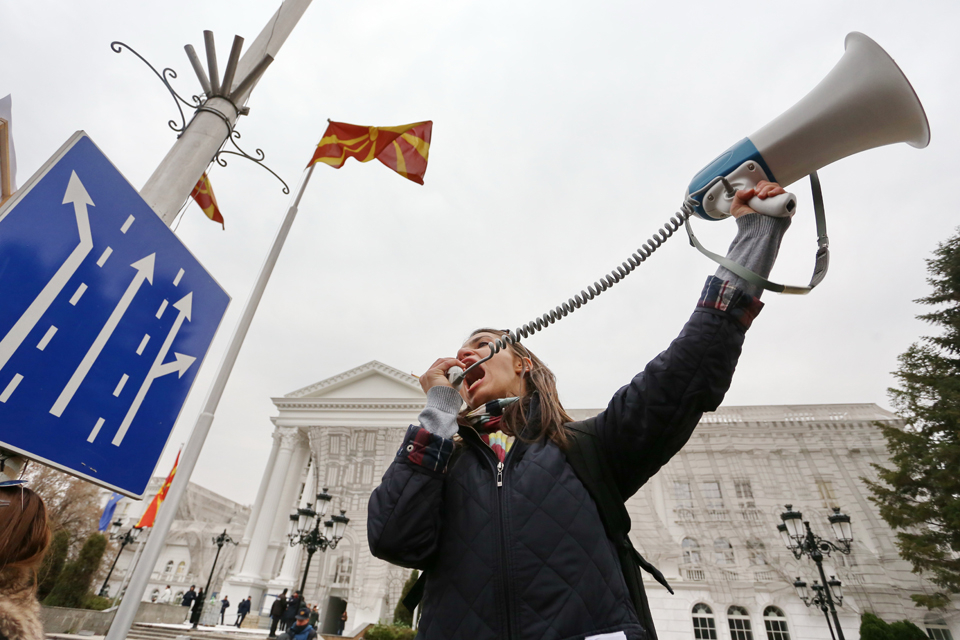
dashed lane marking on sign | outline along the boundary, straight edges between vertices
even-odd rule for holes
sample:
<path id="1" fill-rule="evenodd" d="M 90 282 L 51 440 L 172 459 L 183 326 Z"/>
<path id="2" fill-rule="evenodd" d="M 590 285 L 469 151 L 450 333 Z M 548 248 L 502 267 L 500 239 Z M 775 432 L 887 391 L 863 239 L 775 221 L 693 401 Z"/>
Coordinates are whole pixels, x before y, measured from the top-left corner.
<path id="1" fill-rule="evenodd" d="M 114 396 L 118 398 L 122 391 L 122 390 L 126 383 L 129 378 L 128 374 L 123 374 L 115 389 L 113 393 Z"/>
<path id="2" fill-rule="evenodd" d="M 142 355 L 145 348 L 150 339 L 150 334 L 145 334 L 138 347 L 136 351 L 136 355 Z"/>
<path id="3" fill-rule="evenodd" d="M 156 254 L 153 253 L 131 264 L 136 273 L 119 301 L 98 335 L 50 410 L 51 414 L 60 417 L 82 382 L 97 359 L 142 285 L 145 281 L 152 285 L 155 265 Z"/>
<path id="4" fill-rule="evenodd" d="M 75 306 L 87 289 L 87 285 L 85 283 L 81 283 L 69 301 L 72 306 Z"/>
<path id="5" fill-rule="evenodd" d="M 180 281 L 184 274 L 184 269 L 181 268 L 178 272 L 177 275 L 173 281 L 173 286 L 178 286 Z"/>
<path id="6" fill-rule="evenodd" d="M 93 206 L 93 202 L 74 171 L 67 186 L 62 204 L 73 203 L 79 237 L 79 242 L 68 257 L 34 300 L 0 342 L 0 370 L 4 367 L 42 317 L 93 248 L 93 243 L 87 210 L 87 206 Z"/>
<path id="7" fill-rule="evenodd" d="M 112 248 L 108 246 L 101 255 L 97 262 L 97 267 L 102 267 L 106 262 L 112 253 L 113 252 Z"/>
<path id="8" fill-rule="evenodd" d="M 16 374 L 4 390 L 0 396 L 0 401 L 5 404 L 20 383 L 24 377 L 20 374 Z"/>
<path id="9" fill-rule="evenodd" d="M 159 319 L 161 318 L 168 305 L 168 300 L 164 299 L 158 310 L 156 314 L 156 318 Z"/>
<path id="10" fill-rule="evenodd" d="M 173 373 L 178 373 L 178 378 L 182 378 L 184 374 L 196 360 L 196 357 L 174 352 L 175 360 L 165 363 L 163 362 L 184 321 L 192 321 L 192 291 L 171 306 L 178 311 L 178 315 L 161 346 L 155 359 L 146 377 L 112 441 L 113 445 L 120 446 L 127 432 L 154 380 L 160 377 Z"/>
<path id="11" fill-rule="evenodd" d="M 102 417 L 98 419 L 94 428 L 86 440 L 91 443 L 93 442 L 100 431 L 105 421 Z"/>
<path id="12" fill-rule="evenodd" d="M 134 215 L 129 215 L 124 223 L 121 228 L 121 233 L 126 234 L 130 227 L 133 223 L 135 219 Z"/>
<path id="13" fill-rule="evenodd" d="M 43 337 L 37 345 L 37 349 L 43 351 L 57 332 L 57 327 L 51 325 Z"/>

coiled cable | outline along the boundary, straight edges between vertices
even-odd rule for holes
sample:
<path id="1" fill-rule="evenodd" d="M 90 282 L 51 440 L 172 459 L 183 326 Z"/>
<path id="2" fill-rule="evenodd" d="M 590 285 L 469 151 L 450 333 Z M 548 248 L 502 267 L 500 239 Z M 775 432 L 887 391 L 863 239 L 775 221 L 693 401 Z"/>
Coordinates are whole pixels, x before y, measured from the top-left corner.
<path id="1" fill-rule="evenodd" d="M 471 365 L 465 371 L 456 366 L 447 371 L 451 384 L 458 386 L 469 371 L 489 360 L 508 345 L 515 344 L 567 316 L 583 306 L 622 280 L 644 262 L 694 214 L 696 207 L 701 203 L 695 198 L 705 192 L 723 178 L 718 176 L 699 190 L 686 196 L 678 212 L 669 218 L 666 223 L 623 262 L 591 285 L 562 304 L 499 338 L 488 345 L 490 352 L 487 356 Z"/>

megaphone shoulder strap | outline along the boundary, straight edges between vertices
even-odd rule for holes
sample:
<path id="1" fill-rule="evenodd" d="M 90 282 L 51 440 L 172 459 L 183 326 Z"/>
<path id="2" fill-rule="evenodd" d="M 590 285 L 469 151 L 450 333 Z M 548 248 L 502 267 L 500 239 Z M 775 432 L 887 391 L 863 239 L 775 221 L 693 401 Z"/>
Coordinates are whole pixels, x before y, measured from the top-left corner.
<path id="1" fill-rule="evenodd" d="M 809 284 L 805 286 L 797 286 L 774 283 L 733 261 L 708 250 L 699 241 L 694 234 L 689 216 L 685 220 L 685 227 L 691 244 L 706 256 L 745 280 L 764 289 L 779 293 L 800 295 L 807 294 L 821 282 L 826 275 L 829 265 L 829 241 L 826 230 L 825 213 L 821 187 L 817 172 L 809 174 L 813 198 L 818 248 L 816 254 L 814 271 Z"/>

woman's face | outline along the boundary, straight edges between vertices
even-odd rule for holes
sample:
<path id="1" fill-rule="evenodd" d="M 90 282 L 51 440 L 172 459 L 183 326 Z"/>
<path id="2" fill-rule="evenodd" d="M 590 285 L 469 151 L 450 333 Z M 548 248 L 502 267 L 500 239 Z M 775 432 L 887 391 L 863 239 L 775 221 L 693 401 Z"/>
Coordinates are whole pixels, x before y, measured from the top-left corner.
<path id="1" fill-rule="evenodd" d="M 522 395 L 522 386 L 523 360 L 513 352 L 512 348 L 508 346 L 489 360 L 469 372 L 460 388 L 460 393 L 470 408 L 475 408 L 492 400 Z M 499 336 L 488 332 L 480 332 L 470 337 L 457 353 L 457 358 L 468 367 L 489 354 L 489 345 L 495 342 Z"/>

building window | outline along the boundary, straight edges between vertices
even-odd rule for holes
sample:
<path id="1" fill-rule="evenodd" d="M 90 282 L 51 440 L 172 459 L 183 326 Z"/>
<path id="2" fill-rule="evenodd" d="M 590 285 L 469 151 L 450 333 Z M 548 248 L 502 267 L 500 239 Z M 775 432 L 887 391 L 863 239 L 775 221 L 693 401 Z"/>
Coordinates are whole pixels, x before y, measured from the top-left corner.
<path id="1" fill-rule="evenodd" d="M 731 606 L 727 613 L 730 630 L 731 640 L 753 640 L 752 630 L 748 612 L 743 607 L 735 606 Z"/>
<path id="2" fill-rule="evenodd" d="M 825 508 L 831 508 L 838 505 L 836 499 L 832 482 L 830 480 L 818 479 L 816 481 L 819 494 Z"/>
<path id="3" fill-rule="evenodd" d="M 352 570 L 352 559 L 345 556 L 340 556 L 335 563 L 334 573 L 332 581 L 333 585 L 347 587 L 350 585 L 350 581 Z"/>
<path id="4" fill-rule="evenodd" d="M 683 562 L 686 564 L 692 564 L 697 565 L 701 564 L 700 548 L 698 542 L 691 538 L 684 538 L 682 542 L 682 546 Z"/>
<path id="5" fill-rule="evenodd" d="M 176 576 L 180 576 L 184 575 L 186 569 L 186 565 L 184 561 L 181 561 L 177 567 L 176 574 Z"/>
<path id="6" fill-rule="evenodd" d="M 755 509 L 755 505 L 754 496 L 750 480 L 736 480 L 734 483 L 736 497 L 738 501 L 738 507 L 741 509 Z"/>
<path id="7" fill-rule="evenodd" d="M 767 640 L 791 640 L 787 628 L 787 622 L 782 611 L 778 607 L 769 606 L 764 611 L 764 622 L 767 638 Z"/>
<path id="8" fill-rule="evenodd" d="M 683 481 L 674 481 L 673 488 L 674 498 L 677 508 L 682 509 L 693 509 L 693 499 L 689 482 Z"/>
<path id="9" fill-rule="evenodd" d="M 706 604 L 698 603 L 693 607 L 692 616 L 695 640 L 717 640 L 717 635 L 715 622 L 712 611 Z"/>
<path id="10" fill-rule="evenodd" d="M 953 640 L 952 635 L 943 618 L 940 617 L 935 614 L 927 614 L 924 620 L 924 624 L 928 637 L 932 640 Z"/>
<path id="11" fill-rule="evenodd" d="M 327 467 L 326 474 L 326 480 L 325 484 L 329 487 L 333 487 L 337 486 L 338 467 L 331 465 Z"/>
<path id="12" fill-rule="evenodd" d="M 340 455 L 340 436 L 332 435 L 329 438 L 329 449 L 331 455 Z"/>
<path id="13" fill-rule="evenodd" d="M 169 574 L 173 572 L 174 564 L 175 563 L 171 560 L 166 563 L 164 571 L 164 574 Z"/>
<path id="14" fill-rule="evenodd" d="M 707 481 L 701 483 L 701 490 L 705 502 L 705 506 L 709 509 L 723 509 L 723 503 L 720 485 L 718 481 Z"/>
<path id="15" fill-rule="evenodd" d="M 765 555 L 765 546 L 762 542 L 755 540 L 746 542 L 747 548 L 751 565 L 764 565 L 768 564 Z"/>
<path id="16" fill-rule="evenodd" d="M 361 480 L 362 484 L 367 485 L 371 484 L 372 480 L 373 472 L 373 466 L 369 463 L 365 463 L 362 468 L 362 476 Z"/>
<path id="17" fill-rule="evenodd" d="M 365 445 L 364 447 L 365 451 L 371 452 L 375 451 L 376 431 L 368 431 L 366 434 Z"/>
<path id="18" fill-rule="evenodd" d="M 735 563 L 735 559 L 733 550 L 731 544 L 725 539 L 720 538 L 714 541 L 715 562 L 719 565 L 731 565 Z"/>

